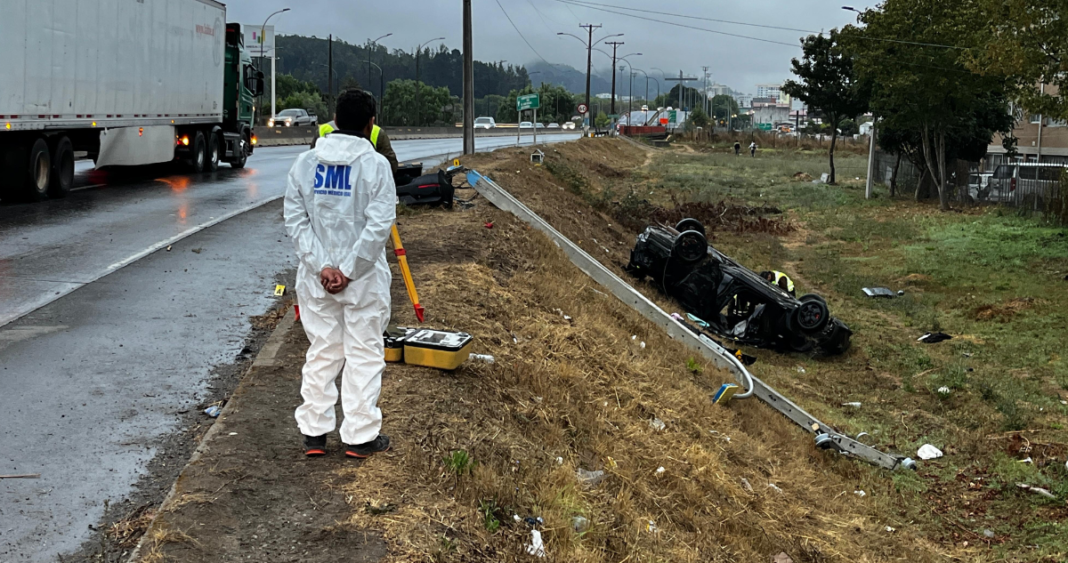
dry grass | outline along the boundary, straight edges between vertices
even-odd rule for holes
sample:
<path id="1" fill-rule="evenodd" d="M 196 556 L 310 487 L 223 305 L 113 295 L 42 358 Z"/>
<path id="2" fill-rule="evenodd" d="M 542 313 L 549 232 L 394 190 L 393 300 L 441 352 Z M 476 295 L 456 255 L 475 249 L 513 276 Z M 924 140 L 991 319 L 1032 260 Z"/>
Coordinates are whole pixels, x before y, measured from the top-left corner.
<path id="1" fill-rule="evenodd" d="M 513 522 L 512 515 L 541 517 L 550 561 L 767 561 L 784 551 L 796 561 L 936 561 L 946 554 L 908 531 L 891 516 L 873 517 L 868 507 L 873 498 L 895 494 L 890 486 L 857 497 L 853 492 L 862 473 L 856 462 L 815 451 L 809 436 L 766 406 L 750 401 L 723 408 L 710 405 L 711 394 L 729 376 L 698 360 L 699 370 L 687 369 L 694 354 L 612 297 L 604 295 L 543 236 L 480 200 L 477 208 L 464 212 L 422 214 L 401 225 L 431 326 L 466 330 L 476 336 L 476 352 L 494 354 L 496 364 L 467 364 L 453 374 L 395 365 L 388 370 L 381 403 L 386 416 L 385 431 L 398 439 L 397 451 L 345 471 L 352 526 L 383 530 L 394 561 L 526 561 L 527 526 Z M 599 237 L 570 235 L 588 248 L 599 248 L 610 262 L 626 253 L 631 235 L 611 230 L 611 219 L 591 210 L 544 171 L 522 164 L 523 154 L 511 151 L 471 159 L 507 189 L 540 186 L 542 191 L 523 193 L 525 202 L 539 206 L 572 205 L 570 214 L 546 217 Z M 640 148 L 598 140 L 560 148 L 576 158 L 626 171 L 619 163 L 644 161 Z M 476 462 L 469 474 L 448 472 L 443 458 L 462 449 Z M 595 488 L 583 489 L 576 477 L 576 469 L 605 470 L 609 476 Z M 413 322 L 400 288 L 393 306 L 399 322 Z M 593 523 L 586 533 L 572 531 L 571 518 L 582 515 Z M 393 504 L 397 509 L 380 515 L 365 509 L 367 505 Z M 654 417 L 667 423 L 663 432 L 649 426 Z M 888 524 L 903 530 L 889 534 Z"/>
<path id="2" fill-rule="evenodd" d="M 170 528 L 161 524 L 156 526 L 148 532 L 148 540 L 144 547 L 148 550 L 139 558 L 140 563 L 162 563 L 167 560 L 162 550 L 167 544 L 178 543 L 187 543 L 198 544 L 197 540 L 180 530 Z"/>

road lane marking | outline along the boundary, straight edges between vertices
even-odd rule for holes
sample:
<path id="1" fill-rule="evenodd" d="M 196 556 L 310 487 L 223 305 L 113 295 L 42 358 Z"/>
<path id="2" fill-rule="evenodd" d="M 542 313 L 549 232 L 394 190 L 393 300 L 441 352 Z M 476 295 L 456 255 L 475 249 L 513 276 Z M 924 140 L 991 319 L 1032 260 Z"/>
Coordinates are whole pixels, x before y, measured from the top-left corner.
<path id="1" fill-rule="evenodd" d="M 56 301 L 61 298 L 126 266 L 149 255 L 186 238 L 229 219 L 283 198 L 285 195 L 277 195 L 254 203 L 199 224 L 165 240 L 152 245 L 124 259 L 110 265 L 102 271 L 92 275 L 84 282 L 78 285 L 61 290 L 50 295 L 48 299 L 25 311 L 17 312 L 12 317 L 0 319 L 0 328 Z"/>

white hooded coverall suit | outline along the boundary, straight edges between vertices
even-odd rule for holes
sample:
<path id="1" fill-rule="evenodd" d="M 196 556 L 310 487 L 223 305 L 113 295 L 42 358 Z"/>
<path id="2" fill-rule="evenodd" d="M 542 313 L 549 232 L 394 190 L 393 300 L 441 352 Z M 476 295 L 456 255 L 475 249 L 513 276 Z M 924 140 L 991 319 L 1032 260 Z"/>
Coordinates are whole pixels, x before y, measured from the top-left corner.
<path id="1" fill-rule="evenodd" d="M 336 429 L 335 408 L 338 397 L 335 379 L 342 372 L 341 397 L 344 419 L 339 433 L 344 444 L 357 445 L 375 440 L 381 428 L 382 412 L 377 406 L 385 364 L 383 334 L 390 317 L 390 294 L 391 274 L 386 257 L 386 242 L 395 219 L 397 196 L 389 162 L 364 138 L 336 133 L 321 139 L 316 148 L 300 155 L 290 170 L 284 205 L 285 224 L 299 258 L 296 290 L 302 323 L 310 343 L 302 373 L 302 405 L 294 412 L 301 434 L 318 437 Z M 345 290 L 331 296 L 321 285 L 320 272 L 327 266 L 339 269 L 350 281 Z"/>

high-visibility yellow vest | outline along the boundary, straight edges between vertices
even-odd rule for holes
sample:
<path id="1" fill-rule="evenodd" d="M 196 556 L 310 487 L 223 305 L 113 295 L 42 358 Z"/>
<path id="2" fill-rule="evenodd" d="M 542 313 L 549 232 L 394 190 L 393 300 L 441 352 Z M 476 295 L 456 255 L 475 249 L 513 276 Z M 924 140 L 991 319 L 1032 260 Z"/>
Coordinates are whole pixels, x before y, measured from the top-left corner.
<path id="1" fill-rule="evenodd" d="M 331 122 L 323 124 L 319 127 L 319 136 L 324 137 L 336 130 L 336 123 L 332 120 Z M 373 146 L 377 149 L 377 143 L 381 129 L 378 125 L 373 125 L 372 131 L 370 140 Z"/>
<path id="2" fill-rule="evenodd" d="M 787 291 L 793 293 L 795 289 L 794 284 L 790 278 L 785 274 L 781 272 L 777 271 L 773 271 L 774 278 L 774 283 L 779 286 L 779 281 L 785 277 L 787 284 Z"/>

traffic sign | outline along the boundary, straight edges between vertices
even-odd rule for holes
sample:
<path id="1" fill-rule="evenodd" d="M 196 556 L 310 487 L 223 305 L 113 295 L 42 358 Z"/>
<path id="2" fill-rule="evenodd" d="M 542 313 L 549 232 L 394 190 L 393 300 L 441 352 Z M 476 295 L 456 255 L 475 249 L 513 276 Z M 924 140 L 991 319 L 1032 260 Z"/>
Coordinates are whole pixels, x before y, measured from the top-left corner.
<path id="1" fill-rule="evenodd" d="M 757 126 L 759 130 L 765 131 L 769 131 L 773 128 L 771 123 L 758 123 Z"/>
<path id="2" fill-rule="evenodd" d="M 584 103 L 580 103 L 577 107 L 577 112 L 579 115 L 583 115 L 587 113 L 588 111 L 588 106 Z"/>
<path id="3" fill-rule="evenodd" d="M 523 95 L 517 97 L 517 111 L 520 111 L 532 109 L 536 109 L 540 107 L 540 99 L 539 94 L 536 93 Z"/>

